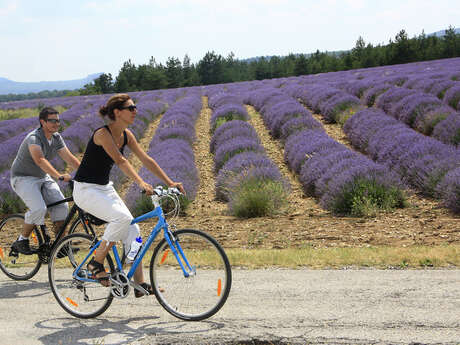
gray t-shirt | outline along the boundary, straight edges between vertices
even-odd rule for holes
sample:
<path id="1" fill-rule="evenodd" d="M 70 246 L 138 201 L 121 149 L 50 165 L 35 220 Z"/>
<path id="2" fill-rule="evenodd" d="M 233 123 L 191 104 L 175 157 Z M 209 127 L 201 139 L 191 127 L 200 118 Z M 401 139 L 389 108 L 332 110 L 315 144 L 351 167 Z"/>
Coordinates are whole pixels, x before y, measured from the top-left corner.
<path id="1" fill-rule="evenodd" d="M 28 134 L 19 147 L 18 153 L 12 165 L 10 173 L 11 177 L 24 176 L 32 176 L 42 178 L 46 176 L 46 174 L 40 167 L 36 165 L 31 156 L 29 149 L 29 145 L 37 145 L 41 147 L 44 157 L 48 160 L 54 159 L 58 151 L 66 146 L 63 139 L 59 133 L 54 133 L 51 138 L 51 145 L 45 136 L 41 127 Z"/>

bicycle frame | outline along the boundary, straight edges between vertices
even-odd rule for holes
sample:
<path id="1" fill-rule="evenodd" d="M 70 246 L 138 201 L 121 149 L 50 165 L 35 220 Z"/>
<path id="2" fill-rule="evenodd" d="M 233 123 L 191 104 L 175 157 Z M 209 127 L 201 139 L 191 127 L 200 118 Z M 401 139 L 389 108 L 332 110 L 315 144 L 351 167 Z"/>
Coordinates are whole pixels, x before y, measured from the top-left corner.
<path id="1" fill-rule="evenodd" d="M 181 268 L 185 277 L 188 277 L 194 273 L 194 268 L 189 263 L 178 242 L 175 246 L 171 238 L 168 225 L 165 218 L 161 206 L 157 206 L 155 209 L 132 220 L 131 224 L 135 224 L 144 220 L 155 217 L 158 217 L 158 221 L 140 250 L 127 274 L 127 277 L 130 281 L 139 264 L 141 264 L 143 258 L 153 242 L 162 229 L 164 230 L 164 236 L 169 246 Z M 82 262 L 74 271 L 73 276 L 76 279 L 89 282 L 94 281 L 94 279 L 85 278 L 78 276 L 78 273 L 82 267 L 93 254 L 100 244 L 102 240 L 99 240 Z M 122 261 L 115 245 L 112 248 L 117 270 L 121 273 L 123 271 L 122 266 Z"/>
<path id="2" fill-rule="evenodd" d="M 71 208 L 63 224 L 60 228 L 55 237 L 55 241 L 53 243 L 51 247 L 51 251 L 63 236 L 64 232 L 67 227 L 72 221 L 75 214 L 78 213 L 78 218 L 82 219 L 82 224 L 88 234 L 95 235 L 93 228 L 84 222 L 84 211 L 74 204 Z M 68 202 L 72 202 L 74 197 L 69 197 L 58 201 L 51 204 L 47 205 L 47 209 L 54 206 Z M 50 240 L 50 238 L 46 231 L 47 229 L 45 225 L 41 225 L 40 227 L 43 237 L 44 243 L 48 243 Z"/>

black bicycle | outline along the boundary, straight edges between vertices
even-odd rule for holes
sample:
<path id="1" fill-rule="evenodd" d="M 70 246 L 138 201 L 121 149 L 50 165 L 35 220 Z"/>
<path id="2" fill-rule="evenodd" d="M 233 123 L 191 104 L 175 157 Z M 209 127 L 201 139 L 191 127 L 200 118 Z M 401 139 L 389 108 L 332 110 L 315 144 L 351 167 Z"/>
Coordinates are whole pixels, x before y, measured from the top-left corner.
<path id="1" fill-rule="evenodd" d="M 10 278 L 16 280 L 27 280 L 33 277 L 38 271 L 42 264 L 48 264 L 51 253 L 55 246 L 63 237 L 66 228 L 71 224 L 68 234 L 77 233 L 85 233 L 93 237 L 96 236 L 95 227 L 104 224 L 105 222 L 84 211 L 74 204 L 71 208 L 69 213 L 62 226 L 56 235 L 53 241 L 49 235 L 46 225 L 36 226 L 33 230 L 30 237 L 30 244 L 33 254 L 26 255 L 20 253 L 11 247 L 23 229 L 24 219 L 24 214 L 15 214 L 9 215 L 0 222 L 0 269 Z M 69 197 L 46 206 L 49 208 L 67 202 L 72 202 L 74 197 Z M 68 255 L 64 250 L 61 255 Z"/>

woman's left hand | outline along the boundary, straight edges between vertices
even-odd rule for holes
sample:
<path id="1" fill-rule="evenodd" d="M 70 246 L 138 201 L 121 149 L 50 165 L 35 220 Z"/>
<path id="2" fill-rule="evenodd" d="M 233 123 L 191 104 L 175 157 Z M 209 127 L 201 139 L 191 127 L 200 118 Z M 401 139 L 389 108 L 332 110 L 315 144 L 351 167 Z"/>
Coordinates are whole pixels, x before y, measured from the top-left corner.
<path id="1" fill-rule="evenodd" d="M 182 194 L 186 195 L 185 188 L 184 190 L 183 186 L 181 182 L 171 182 L 173 183 L 169 185 L 169 187 L 173 187 L 178 188 L 181 192 Z"/>

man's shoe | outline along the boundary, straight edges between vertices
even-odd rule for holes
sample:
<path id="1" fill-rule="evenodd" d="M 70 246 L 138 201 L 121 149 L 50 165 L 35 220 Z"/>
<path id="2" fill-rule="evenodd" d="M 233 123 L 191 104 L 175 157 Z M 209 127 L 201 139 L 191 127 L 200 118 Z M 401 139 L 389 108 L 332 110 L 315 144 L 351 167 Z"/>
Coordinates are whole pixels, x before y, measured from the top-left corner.
<path id="1" fill-rule="evenodd" d="M 16 240 L 12 245 L 12 249 L 22 254 L 29 255 L 34 254 L 34 251 L 30 248 L 29 239 L 25 239 L 21 240 Z"/>

